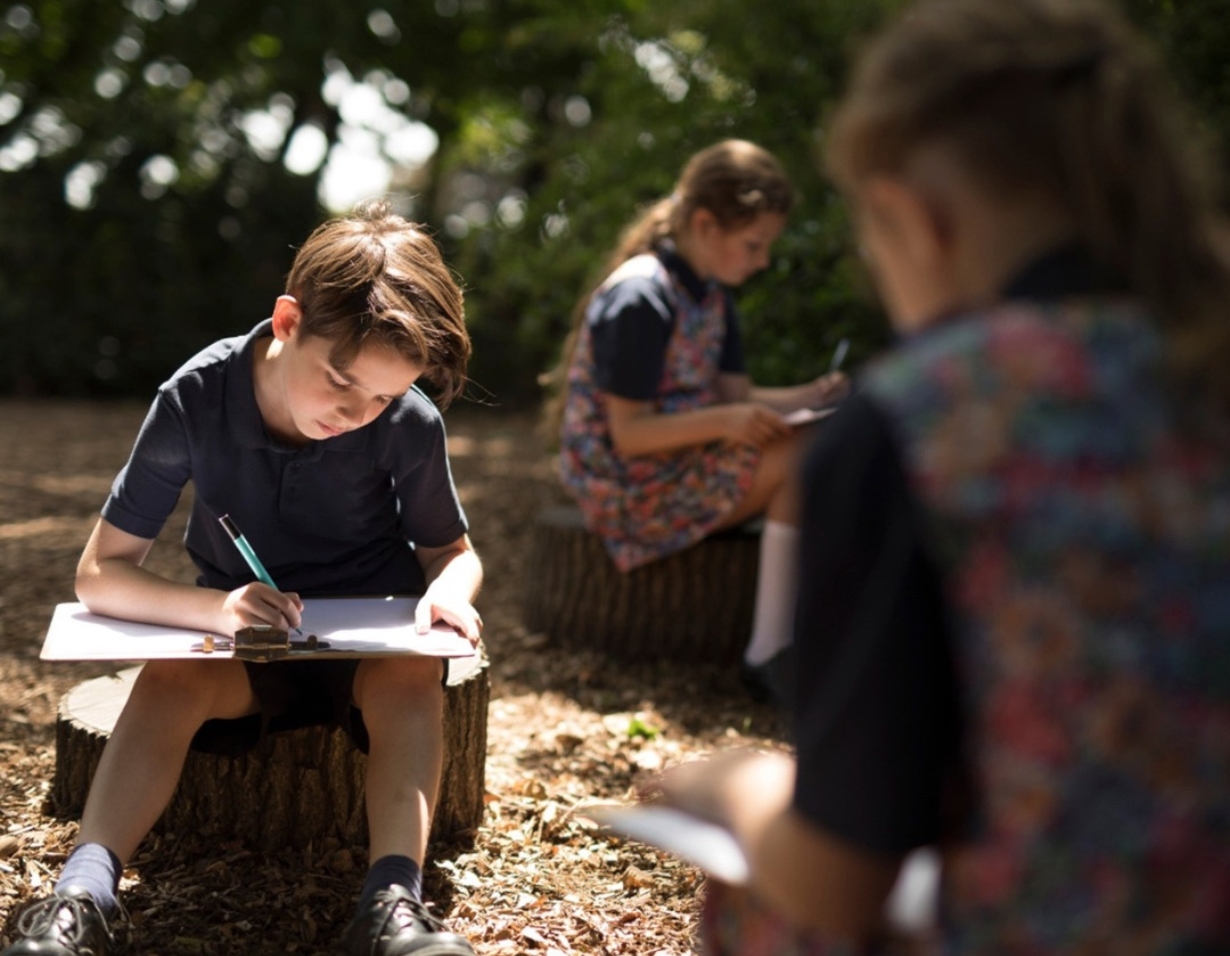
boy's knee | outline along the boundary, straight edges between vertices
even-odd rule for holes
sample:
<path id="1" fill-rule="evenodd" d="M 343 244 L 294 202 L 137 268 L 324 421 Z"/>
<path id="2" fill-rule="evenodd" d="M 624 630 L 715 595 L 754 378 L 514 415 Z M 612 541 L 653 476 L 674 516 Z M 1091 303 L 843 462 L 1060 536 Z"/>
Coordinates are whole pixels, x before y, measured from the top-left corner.
<path id="1" fill-rule="evenodd" d="M 129 704 L 140 706 L 165 706 L 168 714 L 212 710 L 222 701 L 234 696 L 241 682 L 247 682 L 241 664 L 230 662 L 204 662 L 180 660 L 152 660 L 144 665 L 131 691 Z"/>
<path id="2" fill-rule="evenodd" d="M 442 706 L 444 668 L 447 662 L 439 658 L 423 656 L 408 656 L 371 659 L 363 663 L 355 677 L 354 690 L 355 703 L 365 715 L 391 707 L 398 710 L 436 709 Z"/>

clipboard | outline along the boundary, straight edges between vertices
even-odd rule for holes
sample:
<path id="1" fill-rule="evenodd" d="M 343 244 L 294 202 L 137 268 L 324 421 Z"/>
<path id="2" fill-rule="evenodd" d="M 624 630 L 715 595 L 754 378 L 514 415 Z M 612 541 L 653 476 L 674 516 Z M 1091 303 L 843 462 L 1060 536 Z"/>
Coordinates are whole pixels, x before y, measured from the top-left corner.
<path id="1" fill-rule="evenodd" d="M 303 627 L 307 641 L 288 642 L 287 653 L 276 653 L 287 633 L 280 631 L 259 632 L 247 641 L 252 651 L 243 653 L 244 638 L 233 635 L 215 635 L 196 630 L 117 619 L 89 612 L 82 603 L 63 603 L 56 605 L 39 657 L 51 661 L 117 661 L 167 659 L 230 659 L 263 660 L 373 656 L 423 655 L 447 658 L 471 657 L 479 652 L 468 640 L 446 625 L 436 624 L 424 635 L 414 630 L 414 611 L 419 599 L 402 597 L 359 597 L 304 600 Z"/>

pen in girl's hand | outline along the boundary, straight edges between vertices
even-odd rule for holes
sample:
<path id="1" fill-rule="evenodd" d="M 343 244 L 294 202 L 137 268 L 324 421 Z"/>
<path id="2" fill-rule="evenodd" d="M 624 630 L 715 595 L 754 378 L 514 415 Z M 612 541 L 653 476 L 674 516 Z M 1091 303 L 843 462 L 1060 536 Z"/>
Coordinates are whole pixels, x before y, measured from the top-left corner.
<path id="1" fill-rule="evenodd" d="M 849 346 L 849 342 L 848 338 L 843 338 L 838 342 L 833 355 L 828 370 L 830 374 L 839 370 L 844 362 Z"/>
<path id="2" fill-rule="evenodd" d="M 267 571 L 251 546 L 228 514 L 220 516 L 219 521 L 253 572 L 261 582 L 276 590 L 280 590 Z M 301 628 L 295 627 L 296 634 L 302 635 Z"/>

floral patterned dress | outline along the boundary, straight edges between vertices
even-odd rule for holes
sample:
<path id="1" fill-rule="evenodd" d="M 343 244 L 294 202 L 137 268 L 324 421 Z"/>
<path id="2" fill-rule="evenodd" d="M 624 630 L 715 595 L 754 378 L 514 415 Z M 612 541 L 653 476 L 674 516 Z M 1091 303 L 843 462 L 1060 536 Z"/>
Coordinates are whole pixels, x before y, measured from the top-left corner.
<path id="1" fill-rule="evenodd" d="M 588 528 L 600 536 L 617 567 L 624 572 L 690 546 L 708 535 L 748 493 L 760 453 L 753 447 L 716 442 L 670 452 L 630 457 L 621 456 L 612 445 L 604 393 L 598 386 L 591 327 L 601 318 L 605 291 L 630 277 L 649 277 L 661 285 L 674 308 L 675 322 L 666 350 L 664 371 L 653 410 L 670 415 L 716 404 L 720 354 L 727 329 L 726 296 L 720 286 L 712 286 L 699 302 L 657 256 L 647 253 L 629 260 L 616 270 L 592 298 L 568 373 L 560 458 L 561 478 L 579 505 Z"/>
<path id="2" fill-rule="evenodd" d="M 1148 318 L 1123 301 L 1092 299 L 1039 305 L 1016 302 L 930 330 L 871 368 L 859 390 L 889 424 L 951 617 L 950 646 L 961 718 L 961 753 L 973 803 L 939 834 L 944 860 L 938 929 L 925 949 L 954 956 L 1169 956 L 1230 953 L 1230 449 L 1180 423 L 1161 376 L 1162 344 Z M 849 950 L 813 935 L 799 934 L 740 892 L 717 887 L 706 915 L 707 952 L 726 954 L 844 953 Z M 800 779 L 840 781 L 864 799 L 877 767 L 907 755 L 862 747 L 853 764 L 842 764 L 839 749 L 800 745 Z M 826 631 L 817 623 L 816 636 L 828 644 L 853 644 L 831 659 L 843 668 L 876 652 L 872 642 Z M 880 712 L 894 707 L 895 689 L 847 684 Z M 906 653 L 914 634 L 886 635 L 886 659 Z M 855 705 L 827 697 L 833 727 Z M 863 600 L 886 605 L 898 596 L 880 589 Z M 826 676 L 803 665 L 805 680 L 820 688 Z"/>

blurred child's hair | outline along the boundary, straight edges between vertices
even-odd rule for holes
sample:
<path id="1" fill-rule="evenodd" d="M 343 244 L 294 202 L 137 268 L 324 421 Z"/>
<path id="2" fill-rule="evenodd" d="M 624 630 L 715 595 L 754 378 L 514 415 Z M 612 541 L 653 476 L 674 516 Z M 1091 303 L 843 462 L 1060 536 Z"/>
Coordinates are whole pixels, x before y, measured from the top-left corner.
<path id="1" fill-rule="evenodd" d="M 590 288 L 574 307 L 571 326 L 557 367 L 539 380 L 557 392 L 547 408 L 546 427 L 554 436 L 562 417 L 562 397 L 567 373 L 584 318 L 585 311 L 594 290 L 622 264 L 634 257 L 651 251 L 663 240 L 676 239 L 687 231 L 694 213 L 702 209 L 710 212 L 725 232 L 749 225 L 762 213 L 788 214 L 793 203 L 793 187 L 785 170 L 768 150 L 745 140 L 729 139 L 700 150 L 688 160 L 671 194 L 644 209 L 622 232 L 616 246 Z"/>
<path id="2" fill-rule="evenodd" d="M 438 389 L 437 401 L 445 408 L 464 388 L 471 345 L 464 318 L 463 295 L 432 239 L 418 226 L 393 213 L 387 200 L 362 202 L 350 215 L 334 218 L 317 227 L 296 254 L 286 285 L 286 293 L 294 297 L 303 311 L 302 333 L 331 341 L 330 362 L 343 370 L 367 347 L 390 350 L 422 369 L 423 377 Z"/>
<path id="3" fill-rule="evenodd" d="M 1172 82 L 1119 12 L 1095 0 L 923 0 L 911 6 L 863 52 L 846 96 L 828 126 L 826 154 L 828 169 L 841 188 L 852 192 L 871 175 L 902 173 L 918 147 L 937 146 L 986 194 L 1042 195 L 1070 211 L 1080 239 L 1103 267 L 1110 269 L 1153 310 L 1166 335 L 1174 374 L 1186 381 L 1230 399 L 1230 321 L 1230 285 L 1222 220 L 1216 209 L 1216 190 L 1210 161 L 1172 90 Z"/>

